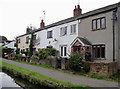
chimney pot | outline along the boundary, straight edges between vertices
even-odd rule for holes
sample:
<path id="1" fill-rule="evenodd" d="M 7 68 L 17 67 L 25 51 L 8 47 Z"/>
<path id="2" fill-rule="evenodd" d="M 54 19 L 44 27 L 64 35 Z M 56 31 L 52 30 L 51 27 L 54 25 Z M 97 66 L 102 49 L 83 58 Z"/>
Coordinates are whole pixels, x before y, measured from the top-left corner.
<path id="1" fill-rule="evenodd" d="M 78 10 L 80 7 L 78 4 L 77 6 Z"/>
<path id="2" fill-rule="evenodd" d="M 77 16 L 82 14 L 82 8 L 81 10 L 80 5 L 77 5 L 77 9 L 75 4 L 75 9 L 73 11 L 73 16 Z"/>
<path id="3" fill-rule="evenodd" d="M 76 6 L 75 4 L 75 8 L 76 10 Z"/>

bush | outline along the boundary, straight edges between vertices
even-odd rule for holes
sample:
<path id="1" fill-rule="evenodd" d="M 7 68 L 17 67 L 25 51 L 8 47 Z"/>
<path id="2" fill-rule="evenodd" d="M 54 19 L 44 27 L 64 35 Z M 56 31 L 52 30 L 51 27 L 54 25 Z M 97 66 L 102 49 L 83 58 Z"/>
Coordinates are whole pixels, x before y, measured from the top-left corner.
<path id="1" fill-rule="evenodd" d="M 31 59 L 38 59 L 38 56 L 33 55 L 32 57 L 31 55 Z"/>
<path id="2" fill-rule="evenodd" d="M 21 54 L 16 54 L 16 59 L 21 60 L 22 56 Z"/>
<path id="3" fill-rule="evenodd" d="M 8 57 L 8 60 L 12 60 L 12 57 Z"/>
<path id="4" fill-rule="evenodd" d="M 26 55 L 26 57 L 29 53 L 29 51 L 22 51 L 21 53 Z"/>
<path id="5" fill-rule="evenodd" d="M 74 53 L 76 54 L 71 55 L 69 59 L 68 60 L 68 67 L 73 70 L 76 71 L 81 71 L 81 70 L 83 67 L 84 63 L 82 62 L 83 58 L 83 55 L 79 53 Z"/>
<path id="6" fill-rule="evenodd" d="M 0 53 L 0 58 L 2 56 L 3 57 L 4 57 L 6 52 L 6 55 L 10 54 L 14 52 L 14 49 L 4 47 L 0 47 L 0 51 L 1 49 L 2 53 Z M 1 54 L 2 54 L 3 55 L 1 55 Z"/>
<path id="7" fill-rule="evenodd" d="M 86 62 L 83 67 L 83 69 L 86 73 L 90 71 L 90 67 Z"/>
<path id="8" fill-rule="evenodd" d="M 45 48 L 41 49 L 38 53 L 39 57 L 39 59 L 48 59 L 48 56 L 56 56 L 58 52 L 56 49 L 52 48 Z"/>

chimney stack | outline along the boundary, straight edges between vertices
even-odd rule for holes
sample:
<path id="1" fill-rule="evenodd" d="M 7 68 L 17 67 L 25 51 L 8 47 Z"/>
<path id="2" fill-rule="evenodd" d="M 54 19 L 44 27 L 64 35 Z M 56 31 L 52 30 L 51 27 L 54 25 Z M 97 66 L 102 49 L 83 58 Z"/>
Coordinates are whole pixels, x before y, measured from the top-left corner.
<path id="1" fill-rule="evenodd" d="M 82 10 L 78 4 L 76 9 L 76 5 L 75 4 L 75 9 L 73 11 L 73 16 L 77 16 L 82 14 Z"/>
<path id="2" fill-rule="evenodd" d="M 43 20 L 41 20 L 40 27 L 40 28 L 44 28 L 45 24 Z"/>
<path id="3" fill-rule="evenodd" d="M 26 34 L 30 33 L 30 30 L 32 30 L 28 27 L 27 26 L 26 33 Z"/>

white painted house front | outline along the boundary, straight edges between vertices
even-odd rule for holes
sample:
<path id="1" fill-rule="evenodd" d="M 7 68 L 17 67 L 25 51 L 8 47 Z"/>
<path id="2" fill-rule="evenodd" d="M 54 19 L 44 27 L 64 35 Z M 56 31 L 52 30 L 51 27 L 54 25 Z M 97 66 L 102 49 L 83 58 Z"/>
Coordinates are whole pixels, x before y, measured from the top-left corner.
<path id="1" fill-rule="evenodd" d="M 35 37 L 36 41 L 34 45 L 34 49 L 35 47 L 37 52 L 39 49 L 46 48 L 51 46 L 59 51 L 61 56 L 64 57 L 69 57 L 69 56 L 71 53 L 71 45 L 70 45 L 78 35 L 78 20 L 74 21 L 66 23 L 56 26 L 55 26 L 48 28 L 43 29 L 35 32 L 34 35 L 36 35 Z"/>
<path id="2" fill-rule="evenodd" d="M 16 42 L 15 41 L 11 41 L 11 42 L 4 45 L 4 47 L 10 48 L 15 50 L 14 51 L 16 50 L 15 44 Z"/>

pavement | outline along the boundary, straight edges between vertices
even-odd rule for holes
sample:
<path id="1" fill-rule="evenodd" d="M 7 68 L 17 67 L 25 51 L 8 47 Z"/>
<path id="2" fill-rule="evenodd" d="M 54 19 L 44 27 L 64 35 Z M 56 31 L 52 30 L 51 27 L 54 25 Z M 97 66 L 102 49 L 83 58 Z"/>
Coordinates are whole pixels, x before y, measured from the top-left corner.
<path id="1" fill-rule="evenodd" d="M 8 60 L 0 58 L 0 60 L 1 60 L 7 63 L 20 67 L 28 70 L 42 74 L 48 76 L 52 78 L 54 78 L 58 80 L 61 80 L 67 82 L 71 82 L 73 84 L 83 85 L 97 89 L 99 88 L 102 89 L 100 88 L 105 89 L 120 89 L 120 88 L 117 87 L 120 86 L 120 84 L 119 84 L 116 82 L 102 80 L 94 79 L 96 78 L 91 78 L 83 76 L 70 74 L 57 71 L 49 69 L 43 68 L 36 66 L 31 65 L 17 62 L 10 60 Z"/>

